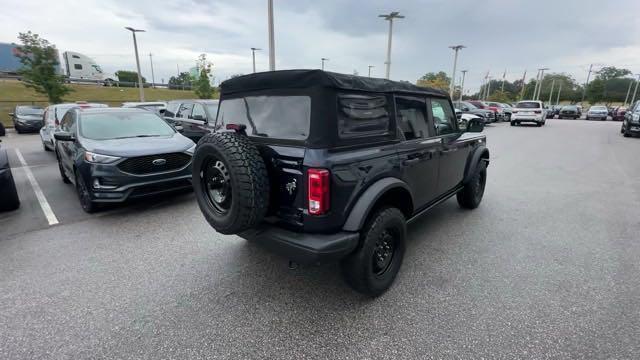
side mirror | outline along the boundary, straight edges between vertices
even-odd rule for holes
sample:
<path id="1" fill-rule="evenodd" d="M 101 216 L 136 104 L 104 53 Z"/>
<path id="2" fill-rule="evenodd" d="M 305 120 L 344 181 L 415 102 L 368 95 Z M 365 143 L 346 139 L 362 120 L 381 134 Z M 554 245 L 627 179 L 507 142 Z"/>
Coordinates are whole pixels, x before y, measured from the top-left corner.
<path id="1" fill-rule="evenodd" d="M 55 132 L 54 135 L 55 139 L 59 141 L 75 141 L 75 135 L 69 132 Z"/>
<path id="2" fill-rule="evenodd" d="M 481 120 L 483 119 L 476 118 L 469 120 L 467 123 L 467 127 L 466 132 L 476 132 L 474 133 L 482 132 L 484 128 L 484 122 Z"/>

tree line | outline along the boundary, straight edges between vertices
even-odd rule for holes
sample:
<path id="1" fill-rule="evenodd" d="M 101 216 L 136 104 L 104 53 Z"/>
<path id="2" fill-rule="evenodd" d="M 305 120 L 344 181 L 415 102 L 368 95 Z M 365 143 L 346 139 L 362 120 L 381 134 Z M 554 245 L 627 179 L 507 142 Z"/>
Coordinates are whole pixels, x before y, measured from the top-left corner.
<path id="1" fill-rule="evenodd" d="M 585 89 L 584 84 L 579 84 L 571 75 L 564 73 L 553 73 L 545 74 L 542 83 L 539 99 L 553 104 L 557 101 L 575 103 L 581 102 L 583 98 L 591 104 L 604 103 L 625 102 L 630 103 L 637 83 L 636 79 L 629 77 L 632 73 L 629 69 L 607 66 L 597 71 Z M 536 79 L 531 79 L 523 85 L 523 80 L 506 81 L 492 79 L 481 86 L 478 92 L 463 96 L 464 99 L 477 99 L 482 98 L 488 93 L 486 99 L 491 101 L 506 102 L 512 102 L 524 99 L 532 99 L 536 85 Z M 449 92 L 451 79 L 444 71 L 427 73 L 416 81 L 417 85 L 440 89 Z M 456 84 L 454 92 L 454 99 L 458 99 L 460 95 L 460 84 Z"/>

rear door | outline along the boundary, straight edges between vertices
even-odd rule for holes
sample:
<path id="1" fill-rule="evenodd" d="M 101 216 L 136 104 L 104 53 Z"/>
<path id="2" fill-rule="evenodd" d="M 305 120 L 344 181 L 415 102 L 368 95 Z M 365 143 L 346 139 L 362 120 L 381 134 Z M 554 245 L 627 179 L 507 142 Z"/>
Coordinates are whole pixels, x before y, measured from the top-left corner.
<path id="1" fill-rule="evenodd" d="M 432 136 L 433 132 L 429 127 L 426 98 L 403 96 L 395 96 L 397 130 L 402 141 L 398 146 L 398 157 L 402 170 L 402 178 L 409 186 L 413 194 L 416 209 L 422 208 L 437 197 L 438 193 L 437 188 L 440 138 Z"/>
<path id="2" fill-rule="evenodd" d="M 199 103 L 195 103 L 193 106 L 191 115 L 186 119 L 182 119 L 183 127 L 183 134 L 191 139 L 195 142 L 198 142 L 198 140 L 209 132 L 207 129 L 206 124 L 209 119 L 207 118 L 207 114 L 203 105 Z"/>
<path id="3" fill-rule="evenodd" d="M 185 131 L 188 131 L 189 124 L 188 120 L 192 113 L 193 103 L 186 102 L 180 104 L 176 111 L 175 116 L 172 120 L 175 126 L 179 126 L 183 129 L 179 132 L 182 132 L 186 137 Z"/>
<path id="4" fill-rule="evenodd" d="M 429 115 L 432 119 L 436 136 L 440 141 L 440 156 L 438 182 L 437 191 L 440 196 L 459 185 L 463 179 L 465 166 L 467 157 L 470 151 L 470 142 L 459 141 L 460 133 L 457 126 L 457 120 L 449 99 L 432 97 L 429 100 Z"/>

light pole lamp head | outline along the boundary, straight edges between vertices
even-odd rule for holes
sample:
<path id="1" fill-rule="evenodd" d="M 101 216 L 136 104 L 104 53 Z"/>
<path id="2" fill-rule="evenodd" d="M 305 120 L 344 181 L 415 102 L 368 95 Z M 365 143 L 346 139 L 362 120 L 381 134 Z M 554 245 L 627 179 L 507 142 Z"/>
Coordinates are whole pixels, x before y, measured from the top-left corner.
<path id="1" fill-rule="evenodd" d="M 399 12 L 395 11 L 389 14 L 385 14 L 377 15 L 380 17 L 385 19 L 386 20 L 401 19 L 406 17 L 402 15 L 399 15 Z"/>
<path id="2" fill-rule="evenodd" d="M 459 50 L 467 47 L 463 45 L 452 45 L 454 46 L 450 46 L 448 47 L 454 50 Z"/>
<path id="3" fill-rule="evenodd" d="M 139 29 L 135 29 L 131 27 L 126 27 L 124 28 L 130 31 L 135 33 L 136 32 L 145 32 L 145 30 Z"/>
<path id="4" fill-rule="evenodd" d="M 259 48 L 251 47 L 252 52 L 253 51 L 258 51 L 263 49 Z"/>

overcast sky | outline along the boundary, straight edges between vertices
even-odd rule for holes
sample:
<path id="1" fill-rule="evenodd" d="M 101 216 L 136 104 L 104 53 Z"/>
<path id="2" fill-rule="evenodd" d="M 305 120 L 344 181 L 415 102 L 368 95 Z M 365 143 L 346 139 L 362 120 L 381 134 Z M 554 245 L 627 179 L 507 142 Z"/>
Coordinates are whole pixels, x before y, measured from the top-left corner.
<path id="1" fill-rule="evenodd" d="M 407 17 L 394 23 L 391 79 L 413 81 L 427 72 L 443 70 L 450 74 L 452 70 L 453 53 L 447 46 L 461 43 L 468 47 L 460 52 L 458 70 L 469 69 L 465 87 L 477 89 L 485 73 L 501 78 L 505 68 L 509 80 L 520 79 L 526 68 L 528 77 L 534 77 L 537 67 L 548 67 L 554 72 L 569 72 L 579 81 L 584 81 L 590 63 L 626 67 L 640 74 L 640 0 L 538 0 L 534 1 L 428 0 L 371 0 L 367 1 L 327 0 L 274 0 L 277 69 L 320 68 L 320 57 L 327 57 L 326 70 L 366 75 L 368 65 L 374 65 L 373 75 L 383 77 L 388 24 L 376 15 L 396 10 Z M 76 51 L 92 57 L 109 73 L 120 69 L 135 70 L 135 63 L 131 34 L 123 28 L 129 26 L 147 30 L 138 36 L 143 75 L 151 79 L 148 53 L 153 53 L 156 82 L 165 79 L 192 66 L 200 53 L 206 53 L 214 63 L 216 80 L 225 80 L 230 74 L 251 72 L 251 46 L 266 49 L 257 53 L 257 69 L 268 69 L 267 0 L 173 0 L 95 0 L 69 1 L 4 0 L 0 17 L 0 42 L 17 42 L 17 32 L 30 30 L 53 42 L 60 51 Z"/>

